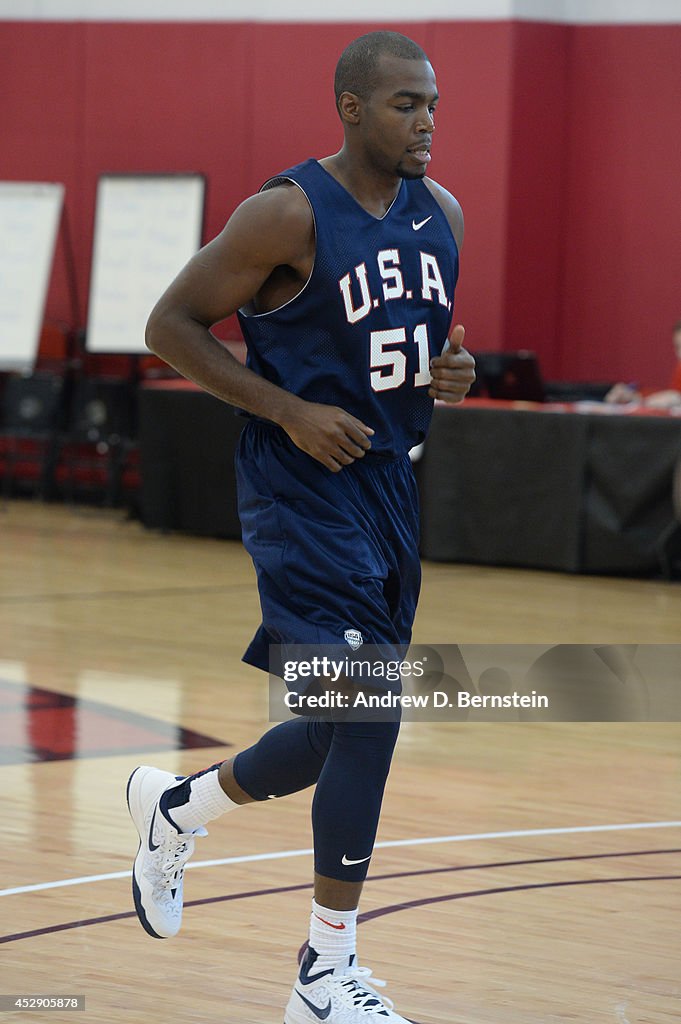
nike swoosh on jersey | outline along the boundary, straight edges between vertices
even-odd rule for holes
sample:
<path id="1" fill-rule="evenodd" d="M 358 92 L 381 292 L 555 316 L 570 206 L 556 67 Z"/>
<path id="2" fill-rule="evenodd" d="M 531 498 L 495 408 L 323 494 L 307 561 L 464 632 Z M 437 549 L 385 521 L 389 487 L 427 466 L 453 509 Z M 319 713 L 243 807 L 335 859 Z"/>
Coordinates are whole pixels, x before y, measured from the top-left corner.
<path id="1" fill-rule="evenodd" d="M 329 1015 L 331 1011 L 331 999 L 325 1007 L 318 1007 L 296 989 L 297 994 L 310 1009 L 318 1019 L 325 1020 Z"/>
<path id="2" fill-rule="evenodd" d="M 357 859 L 348 859 L 345 853 L 342 858 L 342 864 L 346 866 L 350 866 L 365 862 L 371 858 L 371 854 L 365 858 Z"/>
<path id="3" fill-rule="evenodd" d="M 432 214 L 423 220 L 417 223 L 416 221 L 412 220 L 412 227 L 414 231 L 418 231 L 432 218 Z"/>

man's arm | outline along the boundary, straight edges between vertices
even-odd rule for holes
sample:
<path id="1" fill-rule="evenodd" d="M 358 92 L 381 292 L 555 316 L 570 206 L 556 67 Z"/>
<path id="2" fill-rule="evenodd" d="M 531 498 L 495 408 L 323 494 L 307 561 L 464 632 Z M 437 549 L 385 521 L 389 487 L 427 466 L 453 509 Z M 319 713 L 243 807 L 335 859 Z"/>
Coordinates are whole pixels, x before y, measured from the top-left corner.
<path id="1" fill-rule="evenodd" d="M 463 326 L 459 324 L 454 326 L 450 334 L 448 345 L 441 355 L 431 360 L 430 368 L 432 381 L 429 391 L 431 397 L 453 404 L 458 404 L 464 399 L 475 380 L 475 363 L 473 357 L 463 346 L 465 332 Z M 455 239 L 459 255 L 463 246 L 464 230 L 463 214 L 460 205 L 454 196 L 432 179 L 425 178 L 425 182 L 446 216 Z"/>
<path id="2" fill-rule="evenodd" d="M 664 409 L 674 408 L 681 405 L 681 392 L 674 389 L 668 389 L 647 395 L 643 400 L 644 405 L 651 408 Z"/>
<path id="3" fill-rule="evenodd" d="M 668 389 L 644 395 L 639 391 L 624 383 L 618 383 L 613 386 L 605 397 L 604 402 L 611 404 L 641 404 L 647 407 L 661 409 L 673 408 L 681 404 L 681 392 L 674 389 Z"/>
<path id="4" fill-rule="evenodd" d="M 237 209 L 221 233 L 190 260 L 154 307 L 147 324 L 146 343 L 151 350 L 185 376 L 216 397 L 276 423 L 286 431 L 297 446 L 335 472 L 363 455 L 370 445 L 372 429 L 340 408 L 310 403 L 272 384 L 239 363 L 211 333 L 210 327 L 254 299 L 277 267 L 289 266 L 305 281 L 314 260 L 314 227 L 311 209 L 298 187 L 279 187 L 249 198 Z"/>

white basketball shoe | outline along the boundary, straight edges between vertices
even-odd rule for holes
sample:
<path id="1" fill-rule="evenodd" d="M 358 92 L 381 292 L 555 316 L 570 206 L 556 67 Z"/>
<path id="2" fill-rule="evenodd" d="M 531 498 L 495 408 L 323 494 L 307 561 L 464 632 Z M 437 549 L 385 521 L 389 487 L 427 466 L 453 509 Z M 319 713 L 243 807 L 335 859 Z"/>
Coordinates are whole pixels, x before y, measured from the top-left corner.
<path id="1" fill-rule="evenodd" d="M 127 804 L 141 843 L 133 867 L 132 886 L 135 909 L 143 927 L 153 938 L 166 938 L 175 936 L 181 927 L 183 900 L 183 876 L 185 864 L 194 851 L 194 837 L 208 835 L 204 827 L 188 834 L 180 833 L 168 819 L 159 806 L 160 798 L 165 791 L 182 781 L 183 777 L 148 766 L 139 766 L 130 776 L 127 787 Z"/>
<path id="2" fill-rule="evenodd" d="M 365 1024 L 412 1024 L 394 1012 L 392 1002 L 378 993 L 375 987 L 383 987 L 386 982 L 372 977 L 370 968 L 358 966 L 355 954 L 351 956 L 346 965 L 330 970 L 313 973 L 317 953 L 308 947 L 285 1012 L 284 1020 L 285 1024 Z"/>

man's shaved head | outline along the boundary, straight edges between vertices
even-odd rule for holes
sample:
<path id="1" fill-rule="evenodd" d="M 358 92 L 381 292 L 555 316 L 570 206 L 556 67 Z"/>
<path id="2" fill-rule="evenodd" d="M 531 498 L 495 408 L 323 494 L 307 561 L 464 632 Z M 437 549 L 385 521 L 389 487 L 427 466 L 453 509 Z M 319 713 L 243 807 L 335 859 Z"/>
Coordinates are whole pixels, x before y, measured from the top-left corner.
<path id="1" fill-rule="evenodd" d="M 380 58 L 384 55 L 410 60 L 428 61 L 428 57 L 420 46 L 404 35 L 391 31 L 377 31 L 360 36 L 348 45 L 341 55 L 336 68 L 334 86 L 337 105 L 342 92 L 352 93 L 363 99 L 368 98 L 376 86 L 378 79 Z"/>

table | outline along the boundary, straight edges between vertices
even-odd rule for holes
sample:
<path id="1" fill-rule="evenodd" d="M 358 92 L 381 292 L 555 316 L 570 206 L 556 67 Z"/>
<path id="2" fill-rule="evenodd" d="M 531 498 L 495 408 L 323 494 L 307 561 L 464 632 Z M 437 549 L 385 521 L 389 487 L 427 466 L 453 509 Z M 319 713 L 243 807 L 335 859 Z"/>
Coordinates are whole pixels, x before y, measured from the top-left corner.
<path id="1" fill-rule="evenodd" d="M 681 417 L 580 411 L 580 407 L 521 406 L 517 403 L 487 403 L 470 401 L 456 408 L 437 408 L 418 474 L 422 501 L 421 555 L 428 559 L 594 573 L 646 574 L 659 569 L 658 543 L 674 519 L 671 482 L 674 466 L 681 453 Z"/>
<path id="2" fill-rule="evenodd" d="M 674 465 L 681 453 L 681 416 L 607 414 L 573 406 L 550 406 L 470 400 L 458 407 L 437 406 L 422 459 L 416 465 L 422 508 L 421 552 L 426 559 L 580 572 L 647 574 L 658 570 L 658 539 L 673 521 L 671 482 Z M 239 538 L 233 455 L 244 421 L 232 408 L 183 381 L 140 388 L 141 516 L 146 526 L 226 538 Z"/>
<path id="3" fill-rule="evenodd" d="M 142 386 L 139 390 L 138 409 L 141 483 L 139 504 L 142 523 L 151 528 L 183 531 L 199 535 L 240 540 L 241 534 L 237 511 L 234 453 L 245 419 L 233 408 L 188 383 L 171 381 Z"/>

